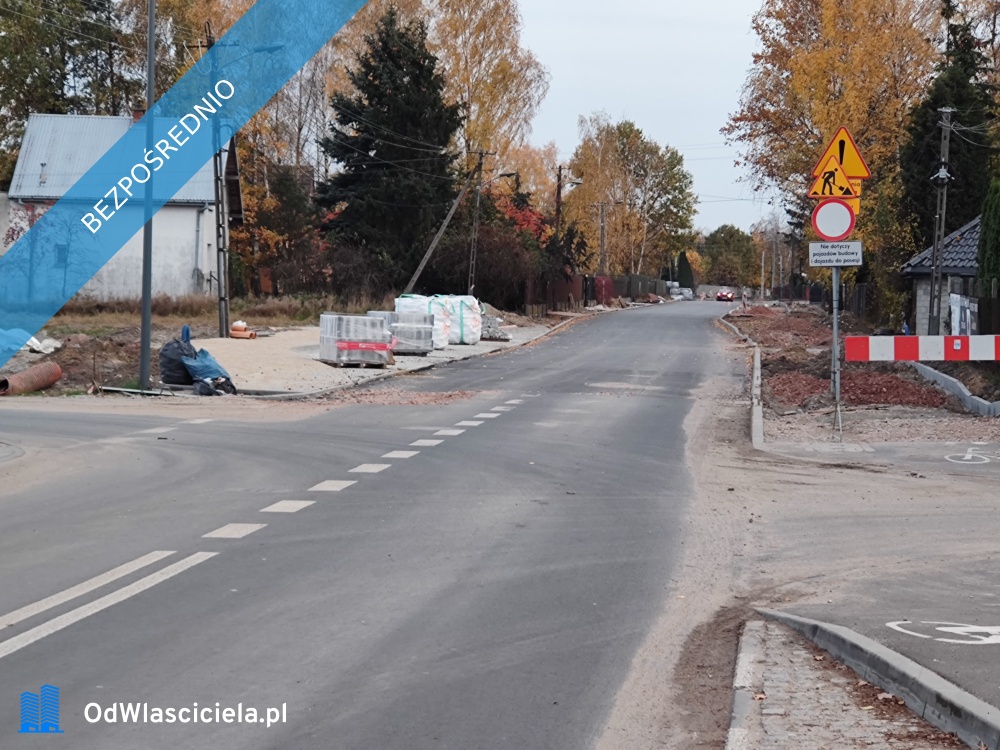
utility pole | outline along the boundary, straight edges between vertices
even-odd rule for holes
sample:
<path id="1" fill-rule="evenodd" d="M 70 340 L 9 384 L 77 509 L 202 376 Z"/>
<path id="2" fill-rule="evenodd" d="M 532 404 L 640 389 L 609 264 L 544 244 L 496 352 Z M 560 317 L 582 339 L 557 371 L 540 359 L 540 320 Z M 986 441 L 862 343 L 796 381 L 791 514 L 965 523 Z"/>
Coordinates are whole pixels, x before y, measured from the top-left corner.
<path id="1" fill-rule="evenodd" d="M 939 109 L 943 121 L 939 124 L 942 129 L 941 160 L 939 170 L 932 179 L 932 183 L 937 187 L 937 213 L 935 219 L 930 305 L 928 323 L 928 335 L 935 336 L 940 335 L 942 288 L 942 260 L 943 242 L 946 232 L 947 191 L 951 176 L 949 171 L 950 139 L 952 128 L 951 117 L 955 110 L 947 107 Z"/>
<path id="2" fill-rule="evenodd" d="M 765 293 L 765 272 L 766 250 L 762 250 L 761 269 L 761 294 L 760 292 L 761 299 L 764 299 Z"/>
<path id="3" fill-rule="evenodd" d="M 772 253 L 771 276 L 770 291 L 772 294 L 776 284 L 777 246 L 777 238 L 772 236 Z"/>
<path id="4" fill-rule="evenodd" d="M 403 294 L 411 294 L 419 278 L 436 249 L 463 199 L 464 199 L 476 176 L 474 172 L 467 180 L 461 191 L 453 203 L 445 219 L 431 243 L 416 270 L 404 290 Z"/>
<path id="5" fill-rule="evenodd" d="M 470 253 L 469 275 L 468 286 L 468 295 L 473 297 L 474 293 L 477 253 L 477 245 L 481 199 L 483 188 L 483 178 L 484 160 L 487 152 L 479 151 L 476 173 L 478 183 L 477 187 L 475 208 Z"/>
<path id="6" fill-rule="evenodd" d="M 574 180 L 567 182 L 564 181 L 563 174 L 568 168 L 559 164 L 557 168 L 556 214 L 555 221 L 555 238 L 557 243 L 561 233 L 562 207 L 562 197 L 563 187 L 567 185 L 571 186 L 584 184 L 579 180 Z"/>
<path id="7" fill-rule="evenodd" d="M 561 229 L 562 197 L 563 177 L 564 166 L 560 165 L 557 168 L 557 180 L 556 203 L 555 232 L 555 238 L 558 243 Z"/>
<path id="8" fill-rule="evenodd" d="M 778 279 L 779 283 L 778 285 L 779 293 L 778 297 L 779 301 L 783 300 L 784 274 L 783 260 L 783 256 L 779 256 L 779 270 Z"/>
<path id="9" fill-rule="evenodd" d="M 142 287 L 140 345 L 140 361 L 139 384 L 140 390 L 146 390 L 150 387 L 151 369 L 151 322 L 153 219 L 151 211 L 152 203 L 152 180 L 147 180 L 145 187 L 145 210 L 147 217 L 143 232 Z M 146 148 L 152 150 L 154 145 L 153 118 L 152 112 L 155 101 L 155 36 L 156 0 L 148 0 L 147 53 L 147 70 L 146 93 L 147 107 Z"/>
<path id="10" fill-rule="evenodd" d="M 607 202 L 599 202 L 600 214 L 600 249 L 599 270 L 598 275 L 602 276 L 606 276 L 606 216 Z"/>
<path id="11" fill-rule="evenodd" d="M 225 171 L 225 155 L 229 149 L 223 150 L 219 119 L 213 117 L 213 173 L 215 208 L 217 268 L 217 282 L 219 313 L 219 338 L 228 338 L 230 333 L 229 320 L 229 280 L 228 213 Z M 210 21 L 205 21 L 206 49 L 211 50 L 216 40 Z M 212 86 L 217 83 L 216 57 L 212 56 Z"/>

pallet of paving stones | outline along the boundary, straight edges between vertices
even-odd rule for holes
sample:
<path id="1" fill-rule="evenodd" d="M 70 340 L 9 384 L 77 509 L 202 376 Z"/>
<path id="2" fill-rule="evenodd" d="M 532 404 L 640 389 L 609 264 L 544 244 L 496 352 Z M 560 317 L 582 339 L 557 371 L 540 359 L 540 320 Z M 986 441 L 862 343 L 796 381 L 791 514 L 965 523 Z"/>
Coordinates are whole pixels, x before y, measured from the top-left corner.
<path id="1" fill-rule="evenodd" d="M 434 314 L 402 313 L 386 311 L 369 311 L 368 317 L 382 319 L 395 340 L 392 350 L 394 354 L 405 356 L 426 356 L 434 350 Z"/>
<path id="2" fill-rule="evenodd" d="M 392 333 L 388 330 L 383 319 L 365 316 L 340 315 L 329 313 L 321 316 L 320 347 L 319 360 L 335 366 L 360 366 L 381 368 L 394 363 L 392 351 L 394 340 Z"/>

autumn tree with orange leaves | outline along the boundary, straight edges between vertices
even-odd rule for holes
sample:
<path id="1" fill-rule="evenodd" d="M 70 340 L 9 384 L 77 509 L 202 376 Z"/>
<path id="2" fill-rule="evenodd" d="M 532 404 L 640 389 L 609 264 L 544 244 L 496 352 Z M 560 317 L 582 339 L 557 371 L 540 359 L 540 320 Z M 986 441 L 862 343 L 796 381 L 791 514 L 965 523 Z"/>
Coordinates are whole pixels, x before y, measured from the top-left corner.
<path id="1" fill-rule="evenodd" d="M 756 53 L 738 108 L 722 131 L 729 141 L 740 146 L 749 181 L 756 190 L 777 189 L 790 213 L 801 217 L 813 208 L 806 197 L 815 163 L 829 140 L 842 125 L 850 128 L 874 175 L 866 184 L 857 236 L 866 242 L 866 254 L 900 253 L 900 245 L 908 242 L 907 218 L 899 211 L 901 198 L 899 153 L 906 141 L 910 112 L 923 96 L 941 55 L 935 44 L 940 32 L 939 0 L 766 0 L 753 19 L 753 29 L 759 40 L 760 51 Z M 899 273 L 885 263 L 882 273 Z"/>

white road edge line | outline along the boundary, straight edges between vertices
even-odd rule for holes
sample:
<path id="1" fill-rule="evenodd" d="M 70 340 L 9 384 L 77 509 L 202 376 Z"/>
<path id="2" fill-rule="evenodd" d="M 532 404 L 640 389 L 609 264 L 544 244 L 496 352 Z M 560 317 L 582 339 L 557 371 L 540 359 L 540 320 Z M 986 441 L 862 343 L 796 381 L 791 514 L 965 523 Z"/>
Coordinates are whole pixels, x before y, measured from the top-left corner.
<path id="1" fill-rule="evenodd" d="M 44 599 L 16 610 L 0 617 L 0 629 L 11 626 L 86 594 L 176 553 L 172 551 L 155 551 L 150 553 Z"/>
<path id="2" fill-rule="evenodd" d="M 176 427 L 160 427 L 156 428 L 148 429 L 138 431 L 132 434 L 142 435 L 143 434 L 162 434 L 174 431 L 178 428 Z"/>
<path id="3" fill-rule="evenodd" d="M 10 639 L 0 643 L 0 660 L 40 640 L 136 595 L 185 571 L 217 555 L 213 552 L 199 552 L 94 601 L 77 608 Z"/>

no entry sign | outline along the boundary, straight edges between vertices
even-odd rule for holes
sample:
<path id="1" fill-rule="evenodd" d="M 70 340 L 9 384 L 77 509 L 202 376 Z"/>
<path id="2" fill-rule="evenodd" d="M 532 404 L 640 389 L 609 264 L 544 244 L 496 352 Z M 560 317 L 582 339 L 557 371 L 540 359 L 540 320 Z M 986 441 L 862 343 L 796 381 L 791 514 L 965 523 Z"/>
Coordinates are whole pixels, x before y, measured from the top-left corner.
<path id="1" fill-rule="evenodd" d="M 823 201 L 818 204 L 812 215 L 812 225 L 817 235 L 821 238 L 830 242 L 839 242 L 847 238 L 855 230 L 856 216 L 854 211 L 846 201 L 835 198 Z"/>

